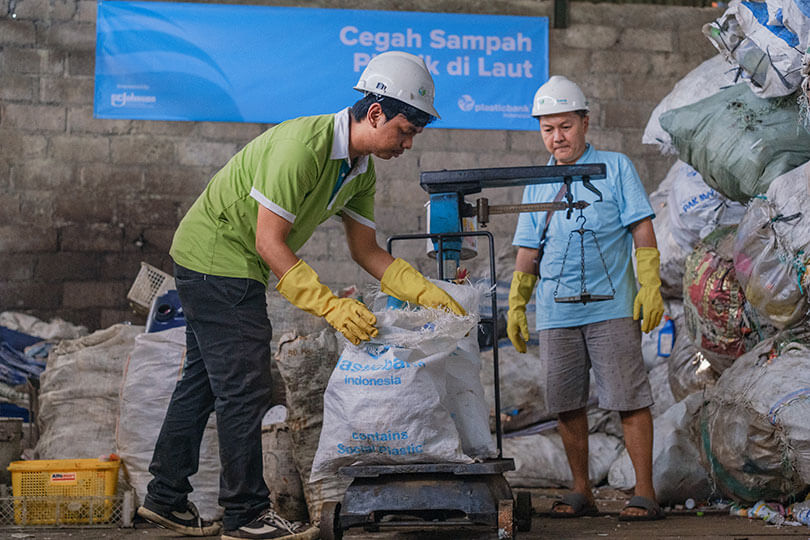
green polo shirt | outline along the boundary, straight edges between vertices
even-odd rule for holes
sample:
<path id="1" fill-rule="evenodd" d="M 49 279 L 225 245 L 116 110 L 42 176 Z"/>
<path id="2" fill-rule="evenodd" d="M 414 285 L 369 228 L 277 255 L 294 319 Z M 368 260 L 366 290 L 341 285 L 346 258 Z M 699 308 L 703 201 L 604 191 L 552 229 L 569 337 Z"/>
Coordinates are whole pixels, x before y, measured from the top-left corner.
<path id="1" fill-rule="evenodd" d="M 309 239 L 318 225 L 334 215 L 346 215 L 374 229 L 375 174 L 372 160 L 367 156 L 359 159 L 345 177 L 341 173 L 341 165 L 348 162 L 349 108 L 335 114 L 298 118 L 277 125 L 250 142 L 217 173 L 180 222 L 169 253 L 177 264 L 199 272 L 218 276 L 251 278 L 267 284 L 269 268 L 257 251 L 255 245 L 257 217 L 260 204 L 293 224 L 286 243 L 294 253 Z M 339 189 L 334 189 L 342 179 Z"/>

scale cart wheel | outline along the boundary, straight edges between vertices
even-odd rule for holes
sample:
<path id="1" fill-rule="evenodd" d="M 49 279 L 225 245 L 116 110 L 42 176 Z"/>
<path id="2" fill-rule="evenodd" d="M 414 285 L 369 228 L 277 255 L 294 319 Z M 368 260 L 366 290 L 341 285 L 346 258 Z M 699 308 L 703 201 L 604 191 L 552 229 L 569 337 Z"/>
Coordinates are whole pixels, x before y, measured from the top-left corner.
<path id="1" fill-rule="evenodd" d="M 531 530 L 532 507 L 531 492 L 521 491 L 517 493 L 515 511 L 516 516 L 517 530 L 521 532 L 526 532 Z"/>
<path id="2" fill-rule="evenodd" d="M 321 518 L 319 527 L 321 540 L 341 540 L 343 537 L 343 531 L 340 526 L 339 519 L 341 504 L 335 501 L 328 501 L 322 504 Z"/>
<path id="3" fill-rule="evenodd" d="M 510 540 L 515 538 L 514 517 L 514 502 L 511 498 L 509 499 L 500 500 L 498 506 L 497 530 L 499 540 Z"/>

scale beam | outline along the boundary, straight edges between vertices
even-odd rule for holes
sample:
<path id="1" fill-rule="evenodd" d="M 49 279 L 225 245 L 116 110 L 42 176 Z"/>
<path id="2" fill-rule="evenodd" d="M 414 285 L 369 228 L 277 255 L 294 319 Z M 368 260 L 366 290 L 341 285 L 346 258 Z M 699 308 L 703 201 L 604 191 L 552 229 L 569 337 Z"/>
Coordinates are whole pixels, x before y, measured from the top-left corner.
<path id="1" fill-rule="evenodd" d="M 478 198 L 476 201 L 476 208 L 475 213 L 478 223 L 481 227 L 485 227 L 489 220 L 489 216 L 495 214 L 508 214 L 528 212 L 548 212 L 577 209 L 584 209 L 591 204 L 585 201 L 567 202 L 560 201 L 554 202 L 526 204 L 504 205 L 489 205 L 487 198 Z M 467 215 L 467 212 L 462 212 L 462 215 Z"/>
<path id="2" fill-rule="evenodd" d="M 455 192 L 463 195 L 481 192 L 484 188 L 497 188 L 565 182 L 569 184 L 573 181 L 582 181 L 585 186 L 601 198 L 601 194 L 589 181 L 606 178 L 606 164 L 594 164 L 539 166 L 428 171 L 420 173 L 420 185 L 428 194 Z"/>

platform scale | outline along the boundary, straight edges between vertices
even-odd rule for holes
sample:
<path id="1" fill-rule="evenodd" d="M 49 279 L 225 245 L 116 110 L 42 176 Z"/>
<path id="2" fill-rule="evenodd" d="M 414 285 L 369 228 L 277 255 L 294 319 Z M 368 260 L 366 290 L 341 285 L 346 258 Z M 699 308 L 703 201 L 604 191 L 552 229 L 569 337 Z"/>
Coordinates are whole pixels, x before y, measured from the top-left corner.
<path id="1" fill-rule="evenodd" d="M 370 533 L 389 528 L 429 530 L 475 526 L 493 529 L 499 539 L 516 539 L 517 531 L 530 531 L 532 507 L 530 492 L 513 493 L 502 473 L 515 469 L 514 459 L 502 456 L 502 430 L 500 414 L 495 414 L 498 457 L 478 464 L 438 463 L 395 465 L 366 465 L 342 467 L 339 473 L 353 479 L 341 502 L 330 501 L 323 504 L 320 526 L 321 540 L 340 540 L 345 529 L 361 527 Z M 467 237 L 482 237 L 488 241 L 491 294 L 491 317 L 481 319 L 480 324 L 489 325 L 492 333 L 495 412 L 500 410 L 496 280 L 493 236 L 489 231 L 464 230 L 463 219 L 475 217 L 479 226 L 485 227 L 491 214 L 566 210 L 569 218 L 574 210 L 585 208 L 590 203 L 573 200 L 570 189 L 572 182 L 580 182 L 602 200 L 600 192 L 589 181 L 605 178 L 605 164 L 517 167 L 421 172 L 420 185 L 430 196 L 429 233 L 397 235 L 388 238 L 387 249 L 391 254 L 394 241 L 432 240 L 435 249 L 439 279 L 444 279 L 448 269 L 454 274 L 461 259 L 466 258 L 461 241 Z M 567 183 L 566 200 L 547 203 L 490 206 L 486 198 L 479 198 L 474 206 L 464 201 L 464 196 L 486 189 L 560 182 Z"/>

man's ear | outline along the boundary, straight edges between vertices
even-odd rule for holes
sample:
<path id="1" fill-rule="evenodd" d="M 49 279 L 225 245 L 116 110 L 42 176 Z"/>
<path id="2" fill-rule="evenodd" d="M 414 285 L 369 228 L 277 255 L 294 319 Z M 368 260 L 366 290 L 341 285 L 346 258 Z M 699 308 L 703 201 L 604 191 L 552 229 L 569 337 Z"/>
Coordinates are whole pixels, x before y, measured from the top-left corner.
<path id="1" fill-rule="evenodd" d="M 372 127 L 376 128 L 380 124 L 385 122 L 385 116 L 379 103 L 372 103 L 368 109 L 366 117 Z"/>

